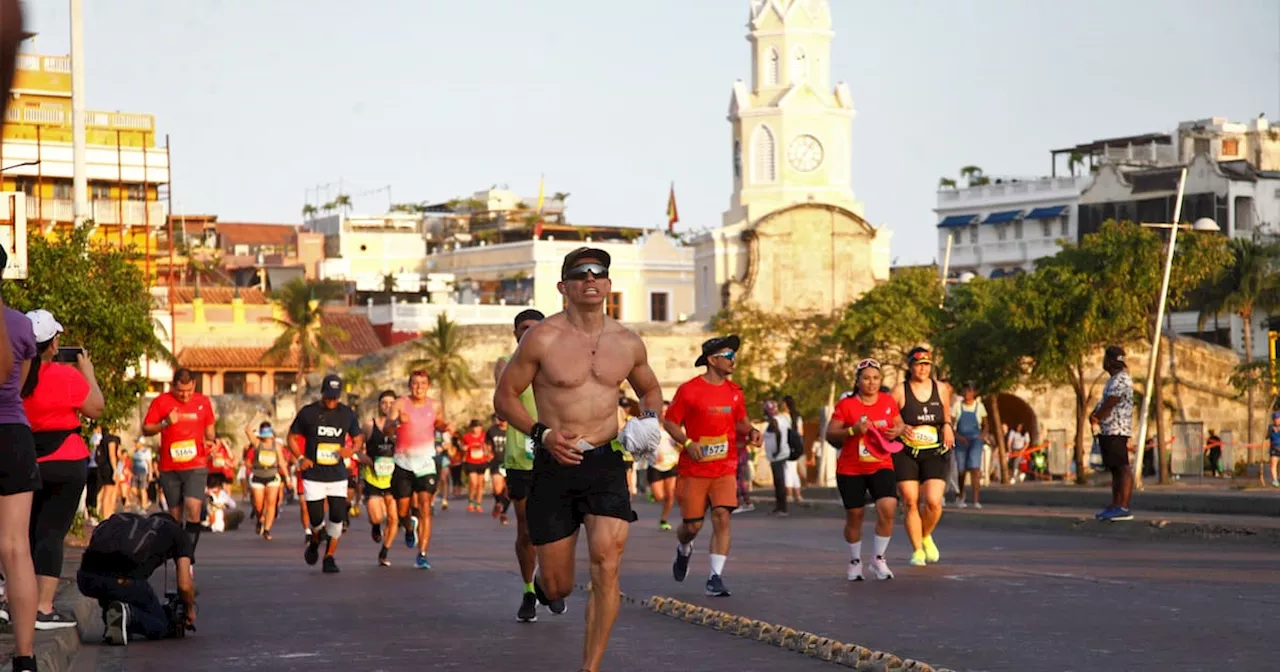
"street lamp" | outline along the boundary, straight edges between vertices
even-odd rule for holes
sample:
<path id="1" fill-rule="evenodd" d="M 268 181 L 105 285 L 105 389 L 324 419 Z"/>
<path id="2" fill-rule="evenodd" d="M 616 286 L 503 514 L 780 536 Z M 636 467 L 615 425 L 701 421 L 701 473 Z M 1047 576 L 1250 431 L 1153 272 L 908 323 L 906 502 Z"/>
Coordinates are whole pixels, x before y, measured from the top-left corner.
<path id="1" fill-rule="evenodd" d="M 1145 392 L 1143 396 L 1137 444 L 1135 449 L 1134 488 L 1142 489 L 1142 470 L 1151 401 L 1154 392 L 1161 332 L 1166 305 L 1172 265 L 1178 230 L 1185 229 L 1200 232 L 1220 232 L 1221 228 L 1213 219 L 1201 218 L 1189 226 L 1180 222 L 1187 172 L 1187 168 L 1183 166 L 1180 176 L 1172 223 L 1141 223 L 1142 227 L 1168 229 L 1170 233 L 1153 336 L 1149 358 Z M 1157 474 L 1159 469 L 1163 465 L 1157 465 Z"/>

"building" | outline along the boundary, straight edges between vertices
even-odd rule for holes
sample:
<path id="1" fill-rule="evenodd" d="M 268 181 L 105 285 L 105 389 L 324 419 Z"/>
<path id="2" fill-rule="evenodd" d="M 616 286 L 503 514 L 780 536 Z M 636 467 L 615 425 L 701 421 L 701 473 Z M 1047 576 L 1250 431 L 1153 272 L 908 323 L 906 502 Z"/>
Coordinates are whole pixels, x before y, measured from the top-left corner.
<path id="1" fill-rule="evenodd" d="M 748 29 L 751 48 L 751 83 L 735 82 L 729 106 L 731 167 L 734 189 L 720 226 L 694 240 L 697 296 L 696 316 L 706 320 L 724 307 L 743 300 L 765 308 L 785 307 L 808 311 L 836 311 L 888 276 L 890 231 L 868 224 L 850 186 L 852 156 L 851 127 L 854 111 L 851 92 L 844 82 L 831 87 L 829 69 L 832 22 L 828 0 L 751 0 Z"/>
<path id="2" fill-rule="evenodd" d="M 324 255 L 324 234 L 310 232 L 297 225 L 259 223 L 219 222 L 216 215 L 176 215 L 178 230 L 182 231 L 179 255 L 188 254 L 205 262 L 204 267 L 217 268 L 216 272 L 202 274 L 203 281 L 244 287 L 254 286 L 265 291 L 278 287 L 296 278 L 319 279 Z M 179 284 L 192 284 L 189 273 L 179 271 Z"/>
<path id="3" fill-rule="evenodd" d="M 451 288 L 432 300 L 448 297 L 446 301 L 428 302 L 425 296 L 416 302 L 368 303 L 367 314 L 385 342 L 394 343 L 415 338 L 435 325 L 437 315 L 443 313 L 461 324 L 510 324 L 518 312 L 532 306 L 548 314 L 561 311 L 564 302 L 557 288 L 564 255 L 585 244 L 605 250 L 612 256 L 610 275 L 613 289 L 605 308 L 613 318 L 630 323 L 669 323 L 686 321 L 695 309 L 693 252 L 665 234 L 634 229 L 557 226 L 558 233 L 544 233 L 544 238 L 491 244 L 481 241 L 466 245 L 452 244 L 428 257 L 427 263 L 433 272 L 431 277 Z"/>
<path id="4" fill-rule="evenodd" d="M 74 211 L 70 57 L 22 53 L 17 56 L 15 77 L 0 144 L 0 191 L 25 193 L 24 206 L 27 226 L 39 226 L 45 233 L 74 225 Z M 154 117 L 148 114 L 87 110 L 85 116 L 89 211 L 86 215 L 96 227 L 94 237 L 112 244 L 127 245 L 150 251 L 143 262 L 150 274 L 159 272 L 161 246 L 156 239 L 168 217 L 164 189 L 170 180 L 168 147 L 158 145 Z M 12 210 L 0 206 L 0 215 L 13 221 Z"/>
<path id="5" fill-rule="evenodd" d="M 358 291 L 378 291 L 384 288 L 388 274 L 395 278 L 396 292 L 420 292 L 421 277 L 426 273 L 427 235 L 423 216 L 412 213 L 393 212 L 380 215 L 350 215 L 341 212 L 333 215 L 312 218 L 305 223 L 308 231 L 324 236 L 324 258 L 320 265 L 320 278 L 354 282 Z"/>

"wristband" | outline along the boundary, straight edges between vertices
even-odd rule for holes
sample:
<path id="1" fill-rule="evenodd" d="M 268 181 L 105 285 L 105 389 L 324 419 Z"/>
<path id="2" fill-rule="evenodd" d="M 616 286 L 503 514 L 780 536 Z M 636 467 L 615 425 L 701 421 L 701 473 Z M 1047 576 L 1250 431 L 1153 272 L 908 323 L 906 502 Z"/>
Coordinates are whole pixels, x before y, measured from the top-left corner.
<path id="1" fill-rule="evenodd" d="M 849 427 L 847 430 L 848 435 L 851 436 L 855 436 L 856 432 L 854 427 Z"/>
<path id="2" fill-rule="evenodd" d="M 640 418 L 644 419 L 653 418 L 657 419 L 657 413 L 651 410 L 645 410 L 640 414 Z"/>
<path id="3" fill-rule="evenodd" d="M 687 448 L 691 446 L 695 442 L 690 438 L 686 438 L 685 442 L 683 443 L 683 447 Z"/>
<path id="4" fill-rule="evenodd" d="M 545 435 L 551 429 L 543 423 L 537 422 L 532 426 L 530 437 L 534 444 L 535 448 L 542 448 Z"/>
<path id="5" fill-rule="evenodd" d="M 170 425 L 169 418 L 165 418 L 160 421 L 159 425 L 162 430 L 167 429 Z"/>

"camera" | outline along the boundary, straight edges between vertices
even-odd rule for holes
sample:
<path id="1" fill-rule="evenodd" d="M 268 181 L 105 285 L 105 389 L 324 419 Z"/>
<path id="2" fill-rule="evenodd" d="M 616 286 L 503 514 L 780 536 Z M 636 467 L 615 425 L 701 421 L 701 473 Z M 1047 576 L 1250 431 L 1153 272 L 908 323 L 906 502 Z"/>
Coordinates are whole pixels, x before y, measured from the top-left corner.
<path id="1" fill-rule="evenodd" d="M 166 591 L 165 596 L 164 610 L 169 620 L 170 626 L 169 638 L 184 638 L 187 630 L 194 630 L 194 626 L 188 626 L 186 607 L 185 603 L 176 591 Z"/>

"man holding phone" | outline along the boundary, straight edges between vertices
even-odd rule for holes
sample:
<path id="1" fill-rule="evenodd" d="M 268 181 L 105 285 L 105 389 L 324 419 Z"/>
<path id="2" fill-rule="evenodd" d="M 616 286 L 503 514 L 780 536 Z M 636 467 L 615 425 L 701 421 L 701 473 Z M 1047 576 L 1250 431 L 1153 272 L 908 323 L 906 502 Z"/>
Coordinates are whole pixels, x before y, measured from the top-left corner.
<path id="1" fill-rule="evenodd" d="M 212 402 L 205 396 L 195 391 L 196 384 L 193 372 L 185 368 L 176 370 L 170 390 L 153 400 L 146 415 L 142 429 L 143 436 L 161 435 L 159 484 L 169 508 L 169 512 L 176 520 L 184 521 L 184 528 L 191 539 L 193 558 L 201 530 L 201 512 L 206 490 L 209 446 L 215 438 L 215 417 Z"/>

